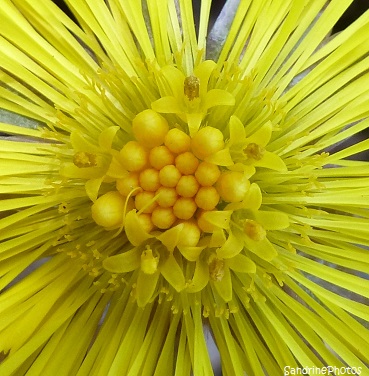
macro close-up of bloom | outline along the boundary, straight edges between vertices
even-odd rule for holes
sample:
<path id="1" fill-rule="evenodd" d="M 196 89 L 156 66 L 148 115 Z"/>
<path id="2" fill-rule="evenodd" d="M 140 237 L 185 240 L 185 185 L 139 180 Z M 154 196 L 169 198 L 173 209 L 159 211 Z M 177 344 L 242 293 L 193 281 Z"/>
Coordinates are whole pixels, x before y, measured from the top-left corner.
<path id="1" fill-rule="evenodd" d="M 273 376 L 330 370 L 331 374 L 369 374 L 369 162 L 362 157 L 369 148 L 369 140 L 355 138 L 369 127 L 369 11 L 339 33 L 330 32 L 353 0 L 228 0 L 216 21 L 211 16 L 212 0 L 198 0 L 198 13 L 190 0 L 66 0 L 68 15 L 50 0 L 0 0 L 0 375 L 118 376 L 218 376 L 217 361 L 223 376 Z"/>

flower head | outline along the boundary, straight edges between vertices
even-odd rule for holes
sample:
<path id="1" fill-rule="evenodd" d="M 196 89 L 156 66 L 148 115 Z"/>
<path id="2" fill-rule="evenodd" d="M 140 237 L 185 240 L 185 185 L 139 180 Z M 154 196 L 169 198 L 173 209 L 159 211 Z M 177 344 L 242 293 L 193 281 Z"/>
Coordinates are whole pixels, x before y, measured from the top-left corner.
<path id="1" fill-rule="evenodd" d="M 241 1 L 218 56 L 211 58 L 205 42 L 211 42 L 219 23 L 207 39 L 210 0 L 202 0 L 199 28 L 195 30 L 191 1 L 109 1 L 67 1 L 79 24 L 75 23 L 49 1 L 4 0 L 1 8 L 0 41 L 0 105 L 6 112 L 0 130 L 5 135 L 0 141 L 0 271 L 0 326 L 1 374 L 136 375 L 212 375 L 212 369 L 204 332 L 204 321 L 209 326 L 219 351 L 224 375 L 277 375 L 287 366 L 349 366 L 368 371 L 368 250 L 368 162 L 356 161 L 354 155 L 368 149 L 367 140 L 336 150 L 334 146 L 368 127 L 368 119 L 367 14 L 327 44 L 319 46 L 351 1 Z M 24 119 L 32 119 L 36 126 L 25 128 Z"/>

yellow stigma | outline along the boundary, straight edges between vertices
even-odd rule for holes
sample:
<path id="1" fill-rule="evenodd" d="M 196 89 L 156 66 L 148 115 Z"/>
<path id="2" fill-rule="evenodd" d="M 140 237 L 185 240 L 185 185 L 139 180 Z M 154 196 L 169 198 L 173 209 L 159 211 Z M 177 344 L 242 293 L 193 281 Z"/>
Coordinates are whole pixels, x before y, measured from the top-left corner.
<path id="1" fill-rule="evenodd" d="M 159 257 L 154 256 L 152 250 L 148 248 L 142 252 L 141 257 L 141 270 L 146 274 L 154 274 L 157 270 L 159 261 Z"/>
<path id="2" fill-rule="evenodd" d="M 244 231 L 246 235 L 250 238 L 255 241 L 260 241 L 265 239 L 266 235 L 266 230 L 257 222 L 253 220 L 250 219 L 246 219 L 244 223 Z"/>
<path id="3" fill-rule="evenodd" d="M 244 152 L 247 156 L 249 159 L 253 159 L 257 161 L 260 160 L 261 160 L 265 153 L 265 149 L 261 146 L 255 143 L 251 143 L 247 145 L 247 146 L 244 150 Z"/>
<path id="4" fill-rule="evenodd" d="M 210 257 L 208 262 L 209 264 L 209 271 L 210 279 L 214 281 L 220 281 L 223 279 L 224 275 L 224 268 L 225 264 L 224 261 L 214 256 L 215 257 Z"/>
<path id="5" fill-rule="evenodd" d="M 184 93 L 187 98 L 191 101 L 199 97 L 200 81 L 196 76 L 191 75 L 191 76 L 186 77 L 184 81 Z"/>
<path id="6" fill-rule="evenodd" d="M 96 155 L 91 153 L 79 151 L 80 152 L 75 153 L 74 157 L 73 158 L 73 162 L 77 167 L 82 168 L 93 167 L 97 166 L 97 159 Z"/>

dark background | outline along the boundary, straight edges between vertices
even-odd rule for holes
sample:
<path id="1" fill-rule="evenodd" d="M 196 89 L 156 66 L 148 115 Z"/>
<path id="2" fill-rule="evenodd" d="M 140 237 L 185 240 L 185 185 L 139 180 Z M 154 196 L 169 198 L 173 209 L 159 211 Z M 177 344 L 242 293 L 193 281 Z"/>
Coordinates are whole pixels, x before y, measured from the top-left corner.
<path id="1" fill-rule="evenodd" d="M 334 30 L 334 33 L 343 29 L 361 15 L 365 10 L 369 9 L 369 0 L 355 0 L 348 9 L 337 24 Z M 222 8 L 222 7 L 226 0 L 213 0 L 212 5 L 212 17 L 215 18 Z M 64 12 L 68 14 L 72 17 L 72 16 L 68 8 L 65 4 L 63 0 L 53 0 L 55 4 L 57 4 Z M 199 8 L 201 1 L 199 0 L 192 0 L 195 9 Z"/>

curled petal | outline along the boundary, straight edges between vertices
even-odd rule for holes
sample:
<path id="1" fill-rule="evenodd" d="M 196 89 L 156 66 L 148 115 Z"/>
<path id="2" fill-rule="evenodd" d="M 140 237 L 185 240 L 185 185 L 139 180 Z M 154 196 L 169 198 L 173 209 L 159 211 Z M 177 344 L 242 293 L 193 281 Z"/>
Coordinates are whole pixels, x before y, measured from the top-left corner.
<path id="1" fill-rule="evenodd" d="M 229 229 L 230 219 L 233 212 L 229 210 L 219 211 L 214 211 L 216 210 L 212 211 L 204 212 L 203 217 L 204 215 L 204 219 L 213 225 L 217 227 L 225 229 Z"/>
<path id="2" fill-rule="evenodd" d="M 180 113 L 184 111 L 181 107 L 179 102 L 175 97 L 171 96 L 167 96 L 159 99 L 151 103 L 151 108 L 155 111 L 161 113 Z"/>
<path id="3" fill-rule="evenodd" d="M 180 252 L 187 260 L 192 261 L 196 261 L 201 253 L 206 247 L 207 246 L 179 246 L 178 248 Z"/>
<path id="4" fill-rule="evenodd" d="M 234 144 L 241 143 L 246 139 L 246 134 L 244 125 L 242 123 L 239 118 L 233 115 L 230 119 L 229 124 L 229 128 L 230 136 L 228 144 L 230 146 Z"/>
<path id="5" fill-rule="evenodd" d="M 222 228 L 217 228 L 213 231 L 209 245 L 210 249 L 211 248 L 221 247 L 226 241 L 226 237 Z"/>
<path id="6" fill-rule="evenodd" d="M 231 258 L 237 255 L 242 250 L 244 245 L 243 244 L 242 237 L 236 236 L 239 231 L 233 232 L 235 231 L 230 231 L 229 235 L 226 241 L 217 251 L 217 255 L 219 258 L 226 259 Z"/>
<path id="7" fill-rule="evenodd" d="M 282 212 L 268 211 L 258 211 L 253 215 L 255 216 L 255 220 L 259 223 L 267 230 L 281 230 L 289 227 L 289 220 L 288 215 Z"/>
<path id="8" fill-rule="evenodd" d="M 179 93 L 183 93 L 183 88 L 185 76 L 184 75 L 180 70 L 171 65 L 167 65 L 162 68 L 161 71 L 167 82 L 171 88 L 173 95 L 177 95 Z"/>
<path id="9" fill-rule="evenodd" d="M 99 153 L 102 151 L 98 147 L 86 140 L 86 139 L 81 132 L 77 131 L 72 131 L 70 135 L 70 141 L 74 150 L 77 152 L 78 151 L 87 151 L 91 153 Z"/>
<path id="10" fill-rule="evenodd" d="M 200 97 L 202 97 L 206 94 L 207 90 L 208 83 L 210 76 L 216 67 L 218 65 L 212 60 L 205 60 L 196 67 L 195 68 L 193 74 L 200 79 Z"/>
<path id="11" fill-rule="evenodd" d="M 237 255 L 229 259 L 227 259 L 227 264 L 229 268 L 237 272 L 244 273 L 255 273 L 256 271 L 256 266 L 254 262 L 249 258 L 246 256 L 242 254 L 237 254 Z"/>
<path id="12" fill-rule="evenodd" d="M 221 166 L 232 166 L 234 163 L 231 156 L 228 148 L 225 148 L 205 158 L 206 162 L 215 164 Z"/>
<path id="13" fill-rule="evenodd" d="M 148 303 L 149 303 L 153 296 L 156 289 L 156 287 L 160 274 L 158 271 L 153 274 L 147 274 L 141 271 L 140 271 L 138 276 L 136 289 L 136 293 L 137 303 L 139 307 L 144 307 Z"/>
<path id="14" fill-rule="evenodd" d="M 167 248 L 169 252 L 173 252 L 175 247 L 176 247 L 180 239 L 180 235 L 182 231 L 184 226 L 183 224 L 176 225 L 178 226 L 173 227 L 168 230 L 163 232 L 161 235 L 157 237 L 160 242 Z"/>
<path id="15" fill-rule="evenodd" d="M 270 241 L 266 238 L 262 240 L 257 241 L 252 239 L 245 235 L 244 238 L 244 242 L 246 247 L 252 252 L 262 259 L 266 261 L 270 261 L 274 259 L 278 254 L 278 253 Z"/>
<path id="16" fill-rule="evenodd" d="M 227 91 L 226 90 L 216 89 L 212 89 L 206 93 L 204 103 L 201 107 L 207 110 L 207 109 L 215 106 L 233 106 L 235 103 L 235 99 L 233 95 Z"/>
<path id="17" fill-rule="evenodd" d="M 137 246 L 141 244 L 148 239 L 153 237 L 142 227 L 141 221 L 140 223 L 136 210 L 130 210 L 132 211 L 128 212 L 125 218 L 125 232 L 128 239 L 132 245 Z"/>
<path id="18" fill-rule="evenodd" d="M 112 146 L 113 140 L 117 132 L 117 131 L 121 128 L 117 126 L 112 126 L 102 131 L 102 132 L 99 136 L 98 142 L 100 147 L 106 150 L 106 151 L 110 150 Z"/>
<path id="19" fill-rule="evenodd" d="M 263 156 L 259 161 L 255 161 L 253 164 L 258 167 L 263 167 L 268 168 L 272 170 L 279 171 L 287 171 L 287 168 L 284 161 L 276 154 L 268 151 L 265 151 Z"/>
<path id="20" fill-rule="evenodd" d="M 104 179 L 104 177 L 99 177 L 101 178 L 92 179 L 88 180 L 85 185 L 85 189 L 88 196 L 93 202 L 96 201 L 100 187 Z"/>
<path id="21" fill-rule="evenodd" d="M 192 279 L 189 283 L 187 290 L 188 292 L 192 293 L 200 291 L 208 284 L 209 278 L 209 268 L 206 262 L 202 260 L 197 260 L 196 263 L 195 271 Z"/>
<path id="22" fill-rule="evenodd" d="M 232 300 L 232 281 L 231 274 L 229 268 L 230 267 L 225 266 L 224 269 L 224 274 L 221 280 L 213 281 L 212 280 L 212 284 L 217 292 L 225 302 L 228 302 Z"/>
<path id="23" fill-rule="evenodd" d="M 254 133 L 251 136 L 247 137 L 247 143 L 255 143 L 261 146 L 265 147 L 269 142 L 271 138 L 272 134 L 272 128 L 273 130 L 272 123 L 268 121 L 259 129 Z"/>
<path id="24" fill-rule="evenodd" d="M 182 269 L 179 265 L 172 253 L 169 256 L 161 266 L 160 269 L 161 273 L 166 280 L 172 285 L 177 292 L 179 292 L 185 288 L 185 280 Z"/>
<path id="25" fill-rule="evenodd" d="M 141 251 L 139 251 L 136 247 L 131 250 L 117 255 L 111 256 L 107 258 L 103 262 L 103 267 L 110 272 L 115 273 L 126 273 L 132 271 L 136 269 L 140 266 L 141 255 Z"/>
<path id="26" fill-rule="evenodd" d="M 205 114 L 201 112 L 199 113 L 187 113 L 185 114 L 187 123 L 188 123 L 189 131 L 191 136 L 194 136 L 197 132 L 198 131 L 201 124 L 201 122 Z"/>

